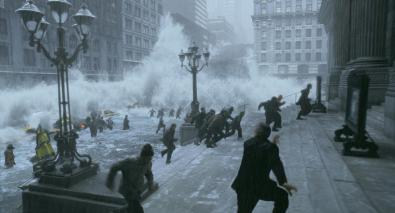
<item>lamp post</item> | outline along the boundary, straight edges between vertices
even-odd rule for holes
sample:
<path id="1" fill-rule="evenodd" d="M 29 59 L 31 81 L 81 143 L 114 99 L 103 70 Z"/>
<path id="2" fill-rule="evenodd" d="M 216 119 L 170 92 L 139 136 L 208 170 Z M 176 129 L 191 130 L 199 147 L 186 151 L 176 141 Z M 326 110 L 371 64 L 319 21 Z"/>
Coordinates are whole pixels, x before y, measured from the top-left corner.
<path id="1" fill-rule="evenodd" d="M 193 80 L 193 100 L 191 104 L 191 113 L 190 115 L 192 116 L 199 112 L 199 103 L 197 99 L 197 74 L 201 71 L 202 71 L 205 66 L 208 66 L 208 63 L 210 55 L 209 50 L 208 52 L 207 47 L 203 53 L 199 53 L 199 47 L 194 43 L 193 42 L 193 46 L 189 47 L 187 52 L 185 54 L 182 49 L 179 55 L 179 58 L 181 63 L 181 67 L 185 68 L 185 70 L 186 70 L 192 74 Z M 202 54 L 204 58 L 204 64 L 200 64 L 201 62 Z M 187 65 L 184 65 L 184 62 L 186 58 L 187 60 Z"/>
<path id="2" fill-rule="evenodd" d="M 57 71 L 58 91 L 59 131 L 54 137 L 57 142 L 57 152 L 54 158 L 46 161 L 41 164 L 41 169 L 40 182 L 65 186 L 69 186 L 91 175 L 96 174 L 98 165 L 93 163 L 89 155 L 82 155 L 77 152 L 76 146 L 76 142 L 78 135 L 73 129 L 71 120 L 68 69 L 76 59 L 81 51 L 86 52 L 88 48 L 87 39 L 89 35 L 89 27 L 92 23 L 95 17 L 88 9 L 86 4 L 82 4 L 80 9 L 73 17 L 76 23 L 74 27 L 80 39 L 80 43 L 70 56 L 65 47 L 65 30 L 64 25 L 68 19 L 69 15 L 69 10 L 72 5 L 66 0 L 48 0 L 47 4 L 49 5 L 52 17 L 57 26 L 57 38 L 58 46 L 53 57 L 49 52 L 41 43 L 46 33 L 49 24 L 46 20 L 43 13 L 37 7 L 32 0 L 26 0 L 26 3 L 20 8 L 15 11 L 21 18 L 24 26 L 30 35 L 29 45 L 36 48 L 37 52 L 42 52 L 47 59 L 56 67 Z M 79 168 L 75 163 L 75 160 L 80 162 Z"/>

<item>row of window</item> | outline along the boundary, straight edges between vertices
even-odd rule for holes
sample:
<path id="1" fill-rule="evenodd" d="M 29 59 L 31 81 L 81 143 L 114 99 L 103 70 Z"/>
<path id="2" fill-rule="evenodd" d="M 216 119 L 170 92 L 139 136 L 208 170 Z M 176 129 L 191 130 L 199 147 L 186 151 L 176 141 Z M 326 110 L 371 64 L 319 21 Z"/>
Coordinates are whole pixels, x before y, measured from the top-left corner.
<path id="1" fill-rule="evenodd" d="M 94 57 L 84 56 L 82 60 L 82 68 L 86 70 L 96 71 L 102 70 L 102 66 L 101 61 L 99 57 Z M 107 64 L 106 71 L 111 73 L 112 72 L 116 72 L 118 69 L 118 60 L 115 58 L 107 57 Z"/>
<path id="2" fill-rule="evenodd" d="M 131 50 L 127 50 L 125 53 L 127 61 L 128 60 L 132 60 L 141 61 L 143 57 L 143 56 L 142 52 L 134 52 Z"/>
<path id="3" fill-rule="evenodd" d="M 304 5 L 302 0 L 295 0 L 295 4 L 293 4 L 292 0 L 278 0 L 275 2 L 275 6 L 272 11 L 270 6 L 269 6 L 268 2 L 264 1 L 258 2 L 255 3 L 255 13 L 257 14 L 261 14 L 265 15 L 266 14 L 275 12 L 276 13 L 282 13 L 301 12 L 304 10 L 303 9 L 308 12 L 310 12 L 314 10 L 318 10 L 321 6 L 321 0 L 315 0 L 317 1 L 316 6 L 317 7 L 313 8 L 313 1 L 311 0 L 306 0 Z"/>
<path id="4" fill-rule="evenodd" d="M 134 46 L 143 48 L 147 49 L 151 49 L 153 47 L 154 43 L 155 42 L 150 40 L 150 39 L 138 37 L 139 36 L 135 36 L 128 34 L 126 34 L 125 37 L 125 41 L 127 46 L 131 47 Z"/>
<path id="5" fill-rule="evenodd" d="M 148 25 L 143 25 L 139 22 L 134 22 L 132 19 L 125 17 L 125 29 L 131 31 L 135 30 L 133 31 L 137 32 L 142 33 L 149 35 L 156 36 L 157 31 L 156 28 L 147 26 Z"/>
<path id="6" fill-rule="evenodd" d="M 276 42 L 274 46 L 275 50 L 283 50 L 281 49 L 290 50 L 292 47 L 291 42 L 289 41 L 287 41 L 283 43 L 279 42 Z M 312 49 L 312 42 L 310 41 L 305 41 L 304 44 L 304 49 Z M 322 40 L 316 40 L 315 48 L 318 49 L 322 49 Z M 296 41 L 294 47 L 296 49 L 302 49 L 302 41 Z M 261 42 L 261 50 L 268 50 L 267 42 Z"/>
<path id="7" fill-rule="evenodd" d="M 139 18 L 143 18 L 143 20 L 149 21 L 153 23 L 159 23 L 158 20 L 159 20 L 157 17 L 156 12 L 151 12 L 151 15 L 149 11 L 150 10 L 144 9 L 143 10 L 138 6 L 137 5 L 134 7 L 134 11 L 132 6 L 130 3 L 126 3 L 125 6 L 125 12 L 130 15 L 132 15 Z"/>
<path id="8" fill-rule="evenodd" d="M 280 18 L 269 21 L 265 20 L 258 23 L 263 27 L 268 26 L 272 26 L 272 25 L 278 28 L 285 27 L 293 26 L 312 25 L 317 23 L 317 18 L 314 16 L 309 16 L 311 17 L 295 18 L 290 18 L 282 19 Z"/>
<path id="9" fill-rule="evenodd" d="M 292 38 L 293 36 L 298 38 L 302 37 L 302 29 L 297 29 L 294 31 L 294 35 L 292 34 L 292 30 L 276 30 L 275 33 L 275 37 L 276 39 L 287 38 Z M 304 32 L 304 37 L 311 37 L 313 36 L 312 29 L 305 29 Z M 317 28 L 315 31 L 315 36 L 317 37 L 321 37 L 323 34 L 322 28 Z M 267 31 L 263 30 L 262 31 L 262 38 L 267 38 L 268 36 L 268 35 Z"/>
<path id="10" fill-rule="evenodd" d="M 291 62 L 292 60 L 292 54 L 290 53 L 280 54 L 282 53 L 276 53 L 275 56 L 275 62 Z M 307 62 L 313 61 L 312 60 L 312 54 L 310 53 L 305 53 L 304 55 L 304 59 L 302 59 L 302 53 L 295 53 L 294 56 L 294 61 L 295 61 L 299 62 L 303 60 Z M 322 61 L 322 54 L 321 52 L 317 52 L 316 54 L 315 52 L 315 56 L 314 60 L 317 61 Z M 266 53 L 262 53 L 260 57 L 260 61 L 263 62 L 267 62 L 268 60 L 267 55 Z"/>

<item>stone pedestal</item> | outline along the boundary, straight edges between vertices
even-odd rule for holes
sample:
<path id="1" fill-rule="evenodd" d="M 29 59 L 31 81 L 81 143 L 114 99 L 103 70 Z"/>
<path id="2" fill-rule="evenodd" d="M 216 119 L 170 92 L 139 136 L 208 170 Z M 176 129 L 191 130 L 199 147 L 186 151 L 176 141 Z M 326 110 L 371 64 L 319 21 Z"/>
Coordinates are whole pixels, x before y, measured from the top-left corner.
<path id="1" fill-rule="evenodd" d="M 394 132 L 395 126 L 395 67 L 393 67 L 391 77 L 390 84 L 387 91 L 385 103 L 385 115 L 384 122 L 385 134 L 395 140 L 395 130 Z"/>
<path id="2" fill-rule="evenodd" d="M 370 83 L 368 95 L 368 106 L 377 105 L 383 103 L 385 99 L 385 93 L 386 93 L 389 81 L 388 64 L 386 59 L 377 57 L 362 57 L 350 62 L 342 73 L 340 78 L 339 95 L 341 102 L 341 110 L 345 110 L 347 98 L 347 88 L 348 84 L 347 80 L 350 74 L 355 73 L 366 73 L 370 79 Z"/>
<path id="3" fill-rule="evenodd" d="M 184 123 L 180 128 L 180 144 L 183 146 L 196 142 L 198 139 L 198 129 L 193 125 L 189 123 Z"/>
<path id="4" fill-rule="evenodd" d="M 106 188 L 105 183 L 106 174 L 100 174 L 84 180 L 75 185 L 74 185 L 69 188 L 60 187 L 46 184 L 36 183 L 30 184 L 27 189 L 22 192 L 23 204 L 23 213 L 84 213 L 88 212 L 103 213 L 126 213 L 127 207 L 127 203 L 119 193 L 113 192 Z"/>

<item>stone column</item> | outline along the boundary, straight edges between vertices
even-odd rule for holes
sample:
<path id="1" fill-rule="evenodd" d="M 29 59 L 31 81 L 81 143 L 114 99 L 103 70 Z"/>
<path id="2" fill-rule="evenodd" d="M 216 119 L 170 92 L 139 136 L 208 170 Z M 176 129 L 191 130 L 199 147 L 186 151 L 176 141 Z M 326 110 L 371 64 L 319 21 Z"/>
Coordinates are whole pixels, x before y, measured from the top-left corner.
<path id="1" fill-rule="evenodd" d="M 388 64 L 385 55 L 386 33 L 387 5 L 388 0 L 349 0 L 351 3 L 350 13 L 351 12 L 351 26 L 349 35 L 350 41 L 349 54 L 351 60 L 346 67 L 341 76 L 339 91 L 339 95 L 341 99 L 341 108 L 345 110 L 347 91 L 347 80 L 349 75 L 354 72 L 365 73 L 369 75 L 370 79 L 369 97 L 368 100 L 369 105 L 378 104 L 382 103 L 385 97 L 385 93 L 388 85 Z"/>
<path id="2" fill-rule="evenodd" d="M 385 125 L 384 126 L 386 135 L 390 137 L 395 140 L 395 133 L 394 129 L 395 125 L 395 61 L 393 61 L 393 66 L 390 72 L 390 82 L 387 90 L 385 102 L 385 112 L 384 121 Z M 390 0 L 388 6 L 389 10 L 387 22 L 388 23 L 387 28 L 387 58 L 390 58 L 392 60 L 395 60 L 395 50 L 394 51 L 395 43 L 395 2 Z"/>
<path id="3" fill-rule="evenodd" d="M 329 47 L 331 56 L 330 58 L 329 67 L 330 71 L 328 79 L 328 94 L 327 96 L 329 101 L 336 99 L 338 96 L 338 90 L 340 79 L 341 72 L 344 68 L 345 64 L 344 60 L 342 60 L 342 55 L 344 52 L 345 43 L 344 38 L 343 27 L 344 23 L 342 20 L 344 15 L 342 9 L 344 6 L 342 0 L 336 0 L 329 3 L 331 4 L 329 9 L 330 11 L 329 16 L 331 16 L 329 22 L 327 23 L 329 31 Z"/>

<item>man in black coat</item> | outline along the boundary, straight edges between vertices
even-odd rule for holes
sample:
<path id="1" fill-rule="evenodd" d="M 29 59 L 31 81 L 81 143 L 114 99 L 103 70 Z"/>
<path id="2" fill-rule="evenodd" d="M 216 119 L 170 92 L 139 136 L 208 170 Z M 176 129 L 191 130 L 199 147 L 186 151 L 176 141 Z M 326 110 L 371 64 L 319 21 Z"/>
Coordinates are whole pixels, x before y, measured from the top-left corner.
<path id="1" fill-rule="evenodd" d="M 125 115 L 123 122 L 123 130 L 129 130 L 130 128 L 129 124 L 128 115 Z"/>
<path id="2" fill-rule="evenodd" d="M 271 131 L 270 127 L 262 123 L 260 123 L 256 129 L 255 136 L 244 143 L 244 151 L 242 161 L 237 175 L 231 187 L 236 191 L 238 203 L 238 213 L 251 213 L 259 200 L 274 201 L 274 206 L 273 213 L 285 213 L 288 207 L 288 195 L 293 190 L 297 191 L 294 186 L 287 184 L 287 180 L 283 165 L 279 155 L 279 150 L 276 144 L 269 141 L 268 138 L 270 135 Z M 279 187 L 276 182 L 270 179 L 269 175 L 272 170 L 280 184 L 285 190 Z"/>

